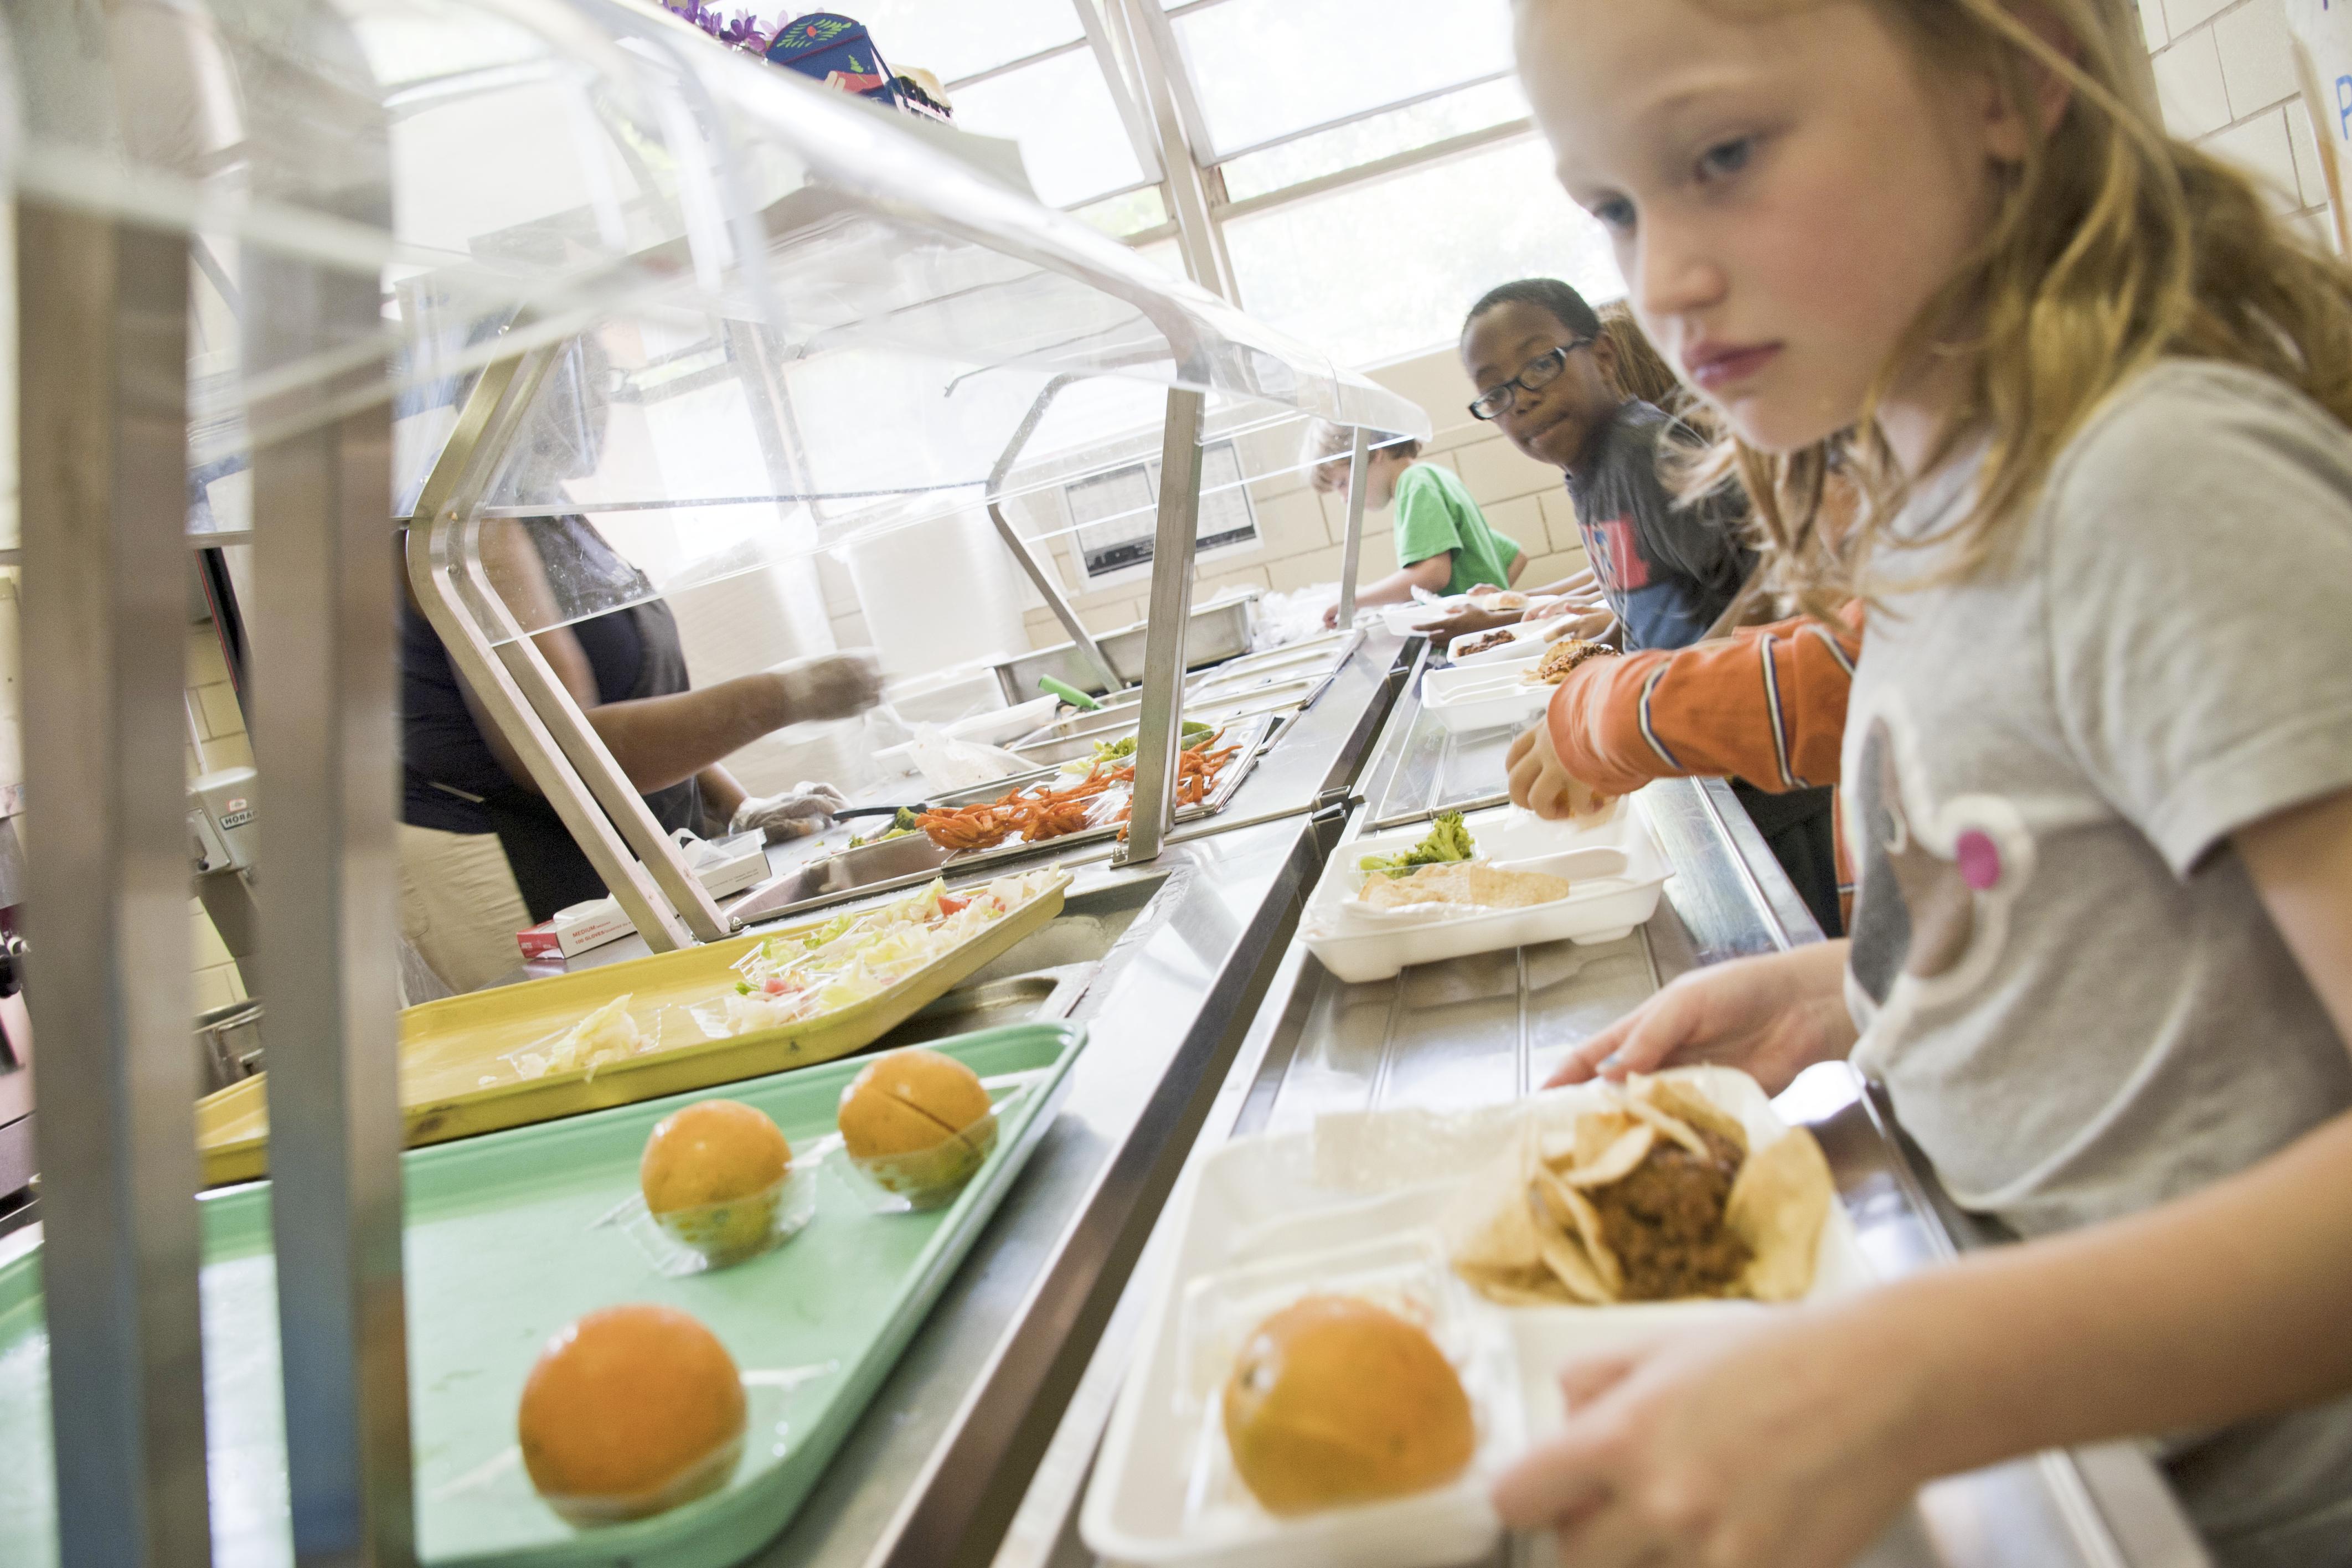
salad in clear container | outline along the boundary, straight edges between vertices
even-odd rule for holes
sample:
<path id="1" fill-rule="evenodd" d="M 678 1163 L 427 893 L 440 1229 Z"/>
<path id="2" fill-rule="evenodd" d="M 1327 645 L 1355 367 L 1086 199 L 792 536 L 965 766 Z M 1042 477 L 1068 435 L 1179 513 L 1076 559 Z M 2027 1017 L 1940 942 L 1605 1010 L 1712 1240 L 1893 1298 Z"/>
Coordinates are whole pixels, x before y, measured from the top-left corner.
<path id="1" fill-rule="evenodd" d="M 739 976 L 732 993 L 695 1011 L 698 1020 L 713 1037 L 730 1037 L 796 1023 L 866 1000 L 929 964 L 1045 891 L 1065 873 L 1051 867 L 1002 878 L 959 894 L 950 894 L 941 879 L 908 897 L 872 910 L 839 916 L 812 930 L 778 934 L 751 949 L 732 966 Z"/>

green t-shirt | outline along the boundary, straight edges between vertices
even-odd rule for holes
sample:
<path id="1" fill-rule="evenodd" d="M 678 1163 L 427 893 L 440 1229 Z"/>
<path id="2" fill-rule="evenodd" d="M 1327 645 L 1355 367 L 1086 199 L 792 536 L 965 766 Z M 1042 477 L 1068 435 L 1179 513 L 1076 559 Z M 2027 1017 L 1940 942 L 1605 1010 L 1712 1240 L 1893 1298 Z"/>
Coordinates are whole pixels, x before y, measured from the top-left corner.
<path id="1" fill-rule="evenodd" d="M 1399 477 L 1393 501 L 1393 531 L 1398 563 L 1404 567 L 1442 553 L 1453 552 L 1453 573 L 1444 592 L 1458 595 L 1482 585 L 1507 587 L 1509 565 L 1521 552 L 1517 542 L 1490 528 L 1461 479 L 1449 469 L 1431 463 L 1413 463 Z"/>

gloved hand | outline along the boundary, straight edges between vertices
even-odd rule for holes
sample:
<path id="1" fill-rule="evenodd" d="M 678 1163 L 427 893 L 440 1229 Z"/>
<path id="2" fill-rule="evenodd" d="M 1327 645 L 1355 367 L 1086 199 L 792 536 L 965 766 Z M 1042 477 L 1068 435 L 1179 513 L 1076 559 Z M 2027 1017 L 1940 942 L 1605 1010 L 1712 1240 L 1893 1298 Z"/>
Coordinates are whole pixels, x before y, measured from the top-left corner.
<path id="1" fill-rule="evenodd" d="M 770 673 L 777 679 L 793 723 L 853 717 L 879 702 L 884 679 L 877 653 L 871 649 L 854 649 L 791 660 L 774 667 Z"/>
<path id="2" fill-rule="evenodd" d="M 828 783 L 803 781 L 791 789 L 769 796 L 747 798 L 730 818 L 729 834 L 740 834 L 757 828 L 764 830 L 771 840 L 778 841 L 812 835 L 831 825 L 833 813 L 847 805 L 846 797 Z"/>

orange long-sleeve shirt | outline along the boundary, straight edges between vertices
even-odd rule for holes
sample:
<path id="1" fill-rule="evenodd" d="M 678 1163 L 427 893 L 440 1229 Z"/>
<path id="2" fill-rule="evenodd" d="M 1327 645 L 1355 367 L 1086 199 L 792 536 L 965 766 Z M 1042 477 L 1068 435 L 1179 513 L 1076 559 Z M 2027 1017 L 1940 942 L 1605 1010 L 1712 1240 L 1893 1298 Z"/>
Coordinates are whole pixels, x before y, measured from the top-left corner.
<path id="1" fill-rule="evenodd" d="M 1566 772 L 1604 795 L 1625 795 L 1659 777 L 1733 775 L 1773 792 L 1838 783 L 1844 717 L 1860 637 L 1858 607 L 1843 627 L 1802 617 L 1749 628 L 1687 647 L 1591 660 L 1575 670 L 1555 693 L 1549 707 L 1548 728 Z"/>

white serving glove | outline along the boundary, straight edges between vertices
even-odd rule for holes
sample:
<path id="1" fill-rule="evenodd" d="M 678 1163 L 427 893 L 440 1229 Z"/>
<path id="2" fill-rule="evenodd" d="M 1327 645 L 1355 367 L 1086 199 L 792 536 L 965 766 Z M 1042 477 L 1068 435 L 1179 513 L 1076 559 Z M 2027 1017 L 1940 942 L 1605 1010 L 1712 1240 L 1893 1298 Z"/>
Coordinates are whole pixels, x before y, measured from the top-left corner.
<path id="1" fill-rule="evenodd" d="M 884 679 L 878 655 L 873 649 L 852 649 L 786 661 L 772 668 L 794 723 L 848 718 L 865 711 L 880 701 Z"/>
<path id="2" fill-rule="evenodd" d="M 833 813 L 847 806 L 846 797 L 827 783 L 803 781 L 791 789 L 763 797 L 746 798 L 730 817 L 728 831 L 731 836 L 761 828 L 772 842 L 810 836 L 832 825 Z"/>

